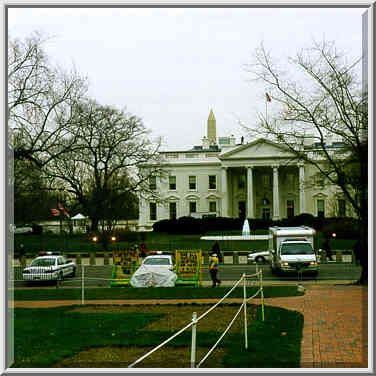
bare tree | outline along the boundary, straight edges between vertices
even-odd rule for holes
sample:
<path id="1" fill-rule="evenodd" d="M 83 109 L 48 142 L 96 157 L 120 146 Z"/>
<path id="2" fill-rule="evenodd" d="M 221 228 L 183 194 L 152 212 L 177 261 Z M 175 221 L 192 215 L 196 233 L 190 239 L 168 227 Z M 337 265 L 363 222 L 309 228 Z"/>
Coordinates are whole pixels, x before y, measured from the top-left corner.
<path id="1" fill-rule="evenodd" d="M 128 218 L 126 210 L 135 210 L 131 208 L 137 201 L 137 196 L 144 194 L 158 194 L 148 189 L 148 181 L 150 176 L 157 176 L 163 173 L 159 159 L 160 141 L 152 142 L 149 138 L 149 132 L 140 119 L 121 110 L 106 106 L 102 106 L 93 101 L 89 101 L 76 106 L 75 120 L 71 130 L 74 135 L 75 147 L 67 151 L 58 158 L 54 158 L 44 169 L 47 178 L 52 179 L 56 189 L 63 189 L 75 197 L 92 221 L 92 231 L 100 230 L 104 233 L 111 233 L 116 220 L 122 218 Z M 145 163 L 154 164 L 154 168 L 150 169 L 147 174 L 141 172 L 138 166 Z M 67 139 L 68 144 L 72 141 Z"/>
<path id="2" fill-rule="evenodd" d="M 43 49 L 44 39 L 36 32 L 30 37 L 24 40 L 10 39 L 8 43 L 8 114 L 10 134 L 10 147 L 13 152 L 15 160 L 23 159 L 28 160 L 41 167 L 57 156 L 63 153 L 74 145 L 75 139 L 71 135 L 69 127 L 74 111 L 74 107 L 87 91 L 87 80 L 73 70 L 68 72 L 52 65 Z M 60 141 L 70 139 L 69 143 Z"/>
<path id="3" fill-rule="evenodd" d="M 358 254 L 362 267 L 361 281 L 367 281 L 368 217 L 368 209 L 367 196 L 368 192 L 367 179 L 368 162 L 367 157 L 368 144 L 367 137 L 368 126 L 367 107 L 367 95 L 361 89 L 361 84 L 357 74 L 361 58 L 350 63 L 344 53 L 337 51 L 334 44 L 325 42 L 319 43 L 314 42 L 312 48 L 305 49 L 298 53 L 295 58 L 290 58 L 282 69 L 262 45 L 255 51 L 254 60 L 247 68 L 255 80 L 260 81 L 266 85 L 265 89 L 276 110 L 268 116 L 260 113 L 257 127 L 246 127 L 252 135 L 261 135 L 282 144 L 300 160 L 312 165 L 324 176 L 326 181 L 340 188 L 347 202 L 351 204 L 360 221 L 360 238 L 362 251 Z M 327 142 L 330 139 L 340 142 L 337 149 Z M 312 139 L 314 147 L 305 145 L 306 138 Z"/>

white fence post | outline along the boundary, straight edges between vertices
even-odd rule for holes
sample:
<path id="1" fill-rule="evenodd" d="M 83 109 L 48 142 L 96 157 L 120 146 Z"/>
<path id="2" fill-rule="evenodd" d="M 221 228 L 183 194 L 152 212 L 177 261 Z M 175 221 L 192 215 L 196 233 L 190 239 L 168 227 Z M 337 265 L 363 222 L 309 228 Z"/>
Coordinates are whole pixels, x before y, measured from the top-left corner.
<path id="1" fill-rule="evenodd" d="M 196 347 L 196 327 L 197 313 L 195 312 L 193 312 L 192 319 L 193 324 L 192 327 L 192 333 L 191 352 L 191 368 L 195 368 Z"/>
<path id="2" fill-rule="evenodd" d="M 247 307 L 246 294 L 246 279 L 245 274 L 244 272 L 242 277 L 243 279 L 243 296 L 244 314 L 244 323 L 245 341 L 245 349 L 248 349 L 248 345 L 247 328 L 247 310 L 246 305 Z"/>
<path id="3" fill-rule="evenodd" d="M 82 279 L 81 287 L 82 291 L 81 304 L 84 305 L 84 266 L 82 262 L 81 267 L 81 281 Z"/>
<path id="4" fill-rule="evenodd" d="M 262 269 L 261 267 L 260 274 L 260 284 L 261 296 L 262 312 L 262 321 L 264 321 L 264 301 L 263 286 Z"/>

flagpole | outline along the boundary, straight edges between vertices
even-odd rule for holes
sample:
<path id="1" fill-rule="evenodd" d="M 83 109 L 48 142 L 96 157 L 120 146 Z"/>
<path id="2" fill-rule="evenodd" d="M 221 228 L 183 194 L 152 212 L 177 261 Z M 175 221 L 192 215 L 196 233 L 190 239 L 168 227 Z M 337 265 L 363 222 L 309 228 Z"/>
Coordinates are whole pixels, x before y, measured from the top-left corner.
<path id="1" fill-rule="evenodd" d="M 265 108 L 266 112 L 265 110 L 266 114 L 266 118 L 265 116 L 266 120 L 266 125 L 268 123 L 267 118 L 267 106 L 268 102 L 266 97 L 265 99 Z"/>

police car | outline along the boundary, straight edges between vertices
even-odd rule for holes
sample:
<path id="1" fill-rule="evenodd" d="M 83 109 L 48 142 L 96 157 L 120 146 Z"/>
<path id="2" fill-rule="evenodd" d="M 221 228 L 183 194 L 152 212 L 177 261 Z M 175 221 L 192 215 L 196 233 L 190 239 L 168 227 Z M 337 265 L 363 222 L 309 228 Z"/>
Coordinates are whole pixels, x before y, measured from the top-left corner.
<path id="1" fill-rule="evenodd" d="M 173 258 L 171 254 L 167 253 L 163 253 L 160 251 L 154 252 L 156 251 L 151 251 L 149 256 L 148 256 L 143 260 L 142 265 L 145 268 L 152 271 L 153 270 L 159 270 L 164 269 L 173 271 L 175 267 L 173 262 Z"/>
<path id="2" fill-rule="evenodd" d="M 74 277 L 76 273 L 76 264 L 72 261 L 67 259 L 63 256 L 59 254 L 51 252 L 41 252 L 39 257 L 35 258 L 31 263 L 31 265 L 23 270 L 23 279 L 26 281 L 45 281 L 62 280 L 66 277 Z"/>

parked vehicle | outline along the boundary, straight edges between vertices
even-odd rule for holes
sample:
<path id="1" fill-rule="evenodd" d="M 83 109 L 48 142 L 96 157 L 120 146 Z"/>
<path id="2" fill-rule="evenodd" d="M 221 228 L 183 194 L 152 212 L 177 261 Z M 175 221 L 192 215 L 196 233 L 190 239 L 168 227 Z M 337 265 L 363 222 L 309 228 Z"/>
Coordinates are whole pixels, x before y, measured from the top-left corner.
<path id="1" fill-rule="evenodd" d="M 171 254 L 164 254 L 160 252 L 153 255 L 148 256 L 143 260 L 142 264 L 146 269 L 151 270 L 164 269 L 169 270 L 173 270 L 174 268 L 173 259 Z"/>
<path id="2" fill-rule="evenodd" d="M 253 263 L 251 262 L 255 262 L 259 264 L 263 264 L 271 262 L 272 256 L 271 252 L 269 251 L 261 251 L 257 252 L 258 251 L 248 254 L 248 262 Z"/>
<path id="3" fill-rule="evenodd" d="M 298 227 L 269 227 L 269 246 L 272 257 L 271 262 L 271 266 L 272 272 L 278 272 L 283 273 L 288 272 L 311 273 L 317 276 L 319 270 L 318 259 L 314 249 L 314 238 L 316 231 L 310 227 L 304 226 Z"/>
<path id="4" fill-rule="evenodd" d="M 174 272 L 175 268 L 173 263 L 173 259 L 171 254 L 162 254 L 162 252 L 156 252 L 155 254 L 147 256 L 143 261 L 140 267 L 136 271 L 130 279 L 130 283 L 132 287 L 174 287 L 177 277 L 176 273 Z"/>
<path id="5" fill-rule="evenodd" d="M 35 258 L 31 263 L 31 265 L 23 270 L 23 279 L 26 281 L 44 281 L 63 280 L 64 278 L 69 276 L 74 277 L 76 273 L 76 264 L 72 261 L 67 259 L 63 256 L 55 253 L 49 252 L 42 252 L 39 257 Z"/>

